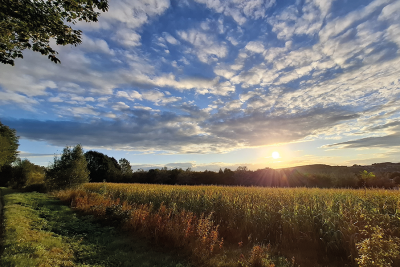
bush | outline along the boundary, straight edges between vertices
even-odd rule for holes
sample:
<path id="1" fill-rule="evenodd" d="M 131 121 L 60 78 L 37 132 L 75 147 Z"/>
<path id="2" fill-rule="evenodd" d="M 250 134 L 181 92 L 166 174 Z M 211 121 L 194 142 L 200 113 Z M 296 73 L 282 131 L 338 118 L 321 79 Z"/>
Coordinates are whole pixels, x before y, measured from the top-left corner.
<path id="1" fill-rule="evenodd" d="M 63 189 L 77 186 L 81 184 L 89 181 L 89 172 L 87 168 L 87 163 L 81 145 L 77 144 L 74 148 L 68 147 L 64 148 L 63 153 L 59 159 L 56 155 L 54 158 L 54 162 L 50 168 L 46 172 L 45 182 L 48 189 L 53 190 Z"/>

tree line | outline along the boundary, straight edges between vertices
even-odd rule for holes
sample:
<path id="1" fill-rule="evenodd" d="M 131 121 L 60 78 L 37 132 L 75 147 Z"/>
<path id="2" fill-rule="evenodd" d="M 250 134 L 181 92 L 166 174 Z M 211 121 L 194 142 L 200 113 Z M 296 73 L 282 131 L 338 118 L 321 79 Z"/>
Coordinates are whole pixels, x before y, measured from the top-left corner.
<path id="1" fill-rule="evenodd" d="M 19 159 L 18 154 L 18 137 L 15 130 L 0 123 L 0 186 L 7 186 L 38 191 L 54 190 L 64 188 L 73 187 L 86 182 L 140 183 L 159 184 L 246 186 L 283 187 L 357 188 L 364 187 L 378 187 L 391 188 L 400 186 L 400 172 L 396 171 L 388 172 L 375 172 L 363 170 L 362 166 L 344 167 L 334 167 L 326 165 L 315 165 L 282 169 L 265 168 L 253 171 L 242 165 L 235 170 L 226 168 L 217 172 L 211 171 L 194 171 L 189 168 L 185 170 L 179 168 L 169 169 L 165 167 L 146 170 L 140 169 L 133 171 L 130 163 L 127 159 L 123 158 L 118 161 L 114 158 L 97 151 L 92 150 L 85 152 L 80 144 L 73 147 L 65 147 L 60 156 L 55 156 L 53 161 L 48 167 L 38 166 L 25 159 Z"/>

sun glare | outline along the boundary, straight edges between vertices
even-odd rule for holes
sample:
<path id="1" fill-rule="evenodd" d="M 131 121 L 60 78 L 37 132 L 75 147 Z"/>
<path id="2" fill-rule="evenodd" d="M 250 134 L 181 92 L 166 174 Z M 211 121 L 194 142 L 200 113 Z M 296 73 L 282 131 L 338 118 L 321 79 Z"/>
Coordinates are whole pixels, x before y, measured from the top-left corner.
<path id="1" fill-rule="evenodd" d="M 279 152 L 275 151 L 272 153 L 272 158 L 275 159 L 281 158 L 280 157 L 280 156 Z"/>

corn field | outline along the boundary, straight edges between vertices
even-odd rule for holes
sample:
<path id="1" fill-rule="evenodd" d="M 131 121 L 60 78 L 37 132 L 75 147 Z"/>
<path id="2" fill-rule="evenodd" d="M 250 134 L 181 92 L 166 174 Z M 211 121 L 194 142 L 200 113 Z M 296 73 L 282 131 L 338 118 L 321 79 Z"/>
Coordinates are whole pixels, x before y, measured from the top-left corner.
<path id="1" fill-rule="evenodd" d="M 268 260 L 260 261 L 266 255 L 254 257 L 254 251 L 260 251 L 267 246 L 271 246 L 287 257 L 292 257 L 290 251 L 297 251 L 302 255 L 307 255 L 318 264 L 326 262 L 338 262 L 338 266 L 398 266 L 400 246 L 400 191 L 373 189 L 369 190 L 290 188 L 233 187 L 211 186 L 176 186 L 164 185 L 88 183 L 78 190 L 59 193 L 60 198 L 73 202 L 74 206 L 98 211 L 98 215 L 106 217 L 112 207 L 120 206 L 120 214 L 126 214 L 120 220 L 126 220 L 125 227 L 148 232 L 155 238 L 175 239 L 174 244 L 179 248 L 179 243 L 193 244 L 193 250 L 204 256 L 209 257 L 226 249 L 236 246 L 247 248 L 249 257 L 242 264 L 238 261 L 239 266 L 274 266 Z M 168 237 L 167 232 L 175 233 Z"/>

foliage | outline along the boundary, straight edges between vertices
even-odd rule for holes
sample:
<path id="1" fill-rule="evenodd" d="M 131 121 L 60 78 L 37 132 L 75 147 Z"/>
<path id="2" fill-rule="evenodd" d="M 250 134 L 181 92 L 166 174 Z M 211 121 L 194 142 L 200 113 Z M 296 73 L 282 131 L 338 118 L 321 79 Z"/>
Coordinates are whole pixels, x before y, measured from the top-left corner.
<path id="1" fill-rule="evenodd" d="M 0 3 L 0 62 L 6 64 L 14 65 L 14 58 L 23 58 L 22 50 L 27 49 L 31 49 L 44 55 L 47 55 L 50 60 L 56 63 L 61 61 L 55 56 L 57 53 L 50 45 L 51 40 L 54 39 L 57 45 L 65 45 L 70 44 L 75 46 L 81 43 L 81 31 L 72 29 L 70 24 L 74 24 L 78 21 L 95 22 L 98 20 L 99 10 L 104 12 L 108 10 L 108 5 L 107 0 L 60 0 L 56 1 L 28 0 L 2 0 Z"/>
<path id="2" fill-rule="evenodd" d="M 90 173 L 90 180 L 93 182 L 102 182 L 104 181 L 115 182 L 120 180 L 122 175 L 121 168 L 115 158 L 111 157 L 99 152 L 95 151 L 87 151 L 84 155 L 86 159 L 88 169 Z M 126 172 L 129 170 L 125 170 Z"/>
<path id="3" fill-rule="evenodd" d="M 35 191 L 39 191 L 44 192 L 45 190 L 44 182 L 45 172 L 45 168 L 41 166 L 36 165 L 32 163 L 27 159 L 23 159 L 17 158 L 18 159 L 12 163 L 14 164 L 4 166 L 0 172 L 1 186 L 8 186 L 14 188 L 22 189 L 22 188 Z"/>
<path id="4" fill-rule="evenodd" d="M 119 161 L 119 165 L 121 170 L 121 174 L 125 177 L 129 177 L 133 172 L 130 162 L 126 159 L 125 158 L 121 158 Z"/>
<path id="5" fill-rule="evenodd" d="M 276 169 L 266 168 L 253 171 L 248 169 L 244 166 L 240 166 L 234 171 L 226 168 L 218 172 L 210 171 L 194 171 L 190 169 L 185 170 L 179 169 L 167 169 L 166 167 L 159 169 L 151 169 L 147 171 L 140 169 L 131 174 L 123 177 L 119 182 L 134 183 L 178 184 L 185 185 L 231 185 L 252 186 L 275 187 L 303 187 L 336 188 L 382 187 L 387 188 L 392 188 L 396 186 L 396 182 L 392 177 L 390 173 L 382 172 L 377 172 L 375 178 L 369 179 L 365 185 L 361 183 L 359 167 L 336 167 L 325 165 L 328 167 L 322 169 L 317 167 L 309 166 L 306 168 L 301 167 L 281 169 Z M 394 170 L 400 169 L 400 164 L 394 166 Z"/>
<path id="6" fill-rule="evenodd" d="M 384 230 L 381 227 L 377 226 L 372 228 L 373 232 L 371 236 L 365 239 L 361 242 L 356 245 L 359 251 L 359 256 L 356 260 L 360 267 L 382 267 L 389 266 L 393 263 L 392 259 L 399 258 L 400 254 L 400 238 L 396 237 L 388 236 L 390 237 L 385 236 Z M 362 230 L 364 234 L 369 232 L 366 230 Z"/>
<path id="7" fill-rule="evenodd" d="M 4 267 L 19 266 L 93 266 L 101 267 L 112 266 L 132 266 L 133 261 L 137 266 L 146 266 L 185 267 L 189 265 L 175 255 L 153 250 L 150 245 L 134 236 L 119 233 L 114 227 L 103 226 L 96 222 L 92 216 L 78 216 L 69 208 L 48 195 L 35 193 L 20 193 L 7 189 L 1 189 L 5 199 L 4 226 L 5 231 L 2 243 L 5 249 L 0 258 L 0 266 Z"/>
<path id="8" fill-rule="evenodd" d="M 54 158 L 54 163 L 49 168 L 46 172 L 46 178 L 45 176 L 46 184 L 49 189 L 60 189 L 72 187 L 76 186 L 89 181 L 89 172 L 87 168 L 87 163 L 81 146 L 79 144 L 72 148 L 67 146 L 67 147 L 63 149 L 63 152 L 60 158 L 56 156 Z"/>
<path id="9" fill-rule="evenodd" d="M 18 150 L 19 145 L 18 141 L 19 137 L 16 135 L 16 131 L 3 124 L 0 121 L 0 171 L 3 165 L 9 165 L 17 159 L 18 153 L 17 148 Z"/>
<path id="10" fill-rule="evenodd" d="M 8 185 L 14 188 L 18 188 L 20 189 L 27 186 L 30 187 L 34 185 L 43 185 L 44 183 L 45 170 L 43 167 L 36 165 L 32 163 L 27 159 L 22 160 L 19 158 L 13 163 L 12 170 L 11 179 Z"/>
<path id="11" fill-rule="evenodd" d="M 94 197 L 94 202 L 84 202 L 88 209 L 105 209 L 106 204 L 115 201 L 125 204 L 128 210 L 132 207 L 132 213 L 144 206 L 147 213 L 137 213 L 142 214 L 157 213 L 162 206 L 173 214 L 177 214 L 184 211 L 191 212 L 198 217 L 202 214 L 212 214 L 212 221 L 218 224 L 218 236 L 231 246 L 243 242 L 243 247 L 250 250 L 244 255 L 249 255 L 252 248 L 257 245 L 269 243 L 273 246 L 286 249 L 288 258 L 295 256 L 289 252 L 295 250 L 304 255 L 313 263 L 303 263 L 302 266 L 315 266 L 317 261 L 324 259 L 328 261 L 342 260 L 341 265 L 349 264 L 361 255 L 367 255 L 358 244 L 362 244 L 365 240 L 373 238 L 374 232 L 363 232 L 362 229 L 377 227 L 384 229 L 385 235 L 382 244 L 400 238 L 400 196 L 397 190 L 373 190 L 285 188 L 194 186 L 146 185 L 136 184 L 85 184 L 80 194 L 103 194 L 101 202 Z M 395 260 L 396 254 L 379 254 L 381 259 L 388 259 Z M 250 259 L 244 258 L 243 263 L 248 263 Z M 301 258 L 296 258 L 296 262 L 301 263 Z"/>
<path id="12" fill-rule="evenodd" d="M 360 171 L 359 177 L 360 181 L 364 187 L 366 186 L 367 182 L 375 178 L 376 176 L 371 172 L 367 172 L 369 171 L 365 170 L 361 172 Z"/>

